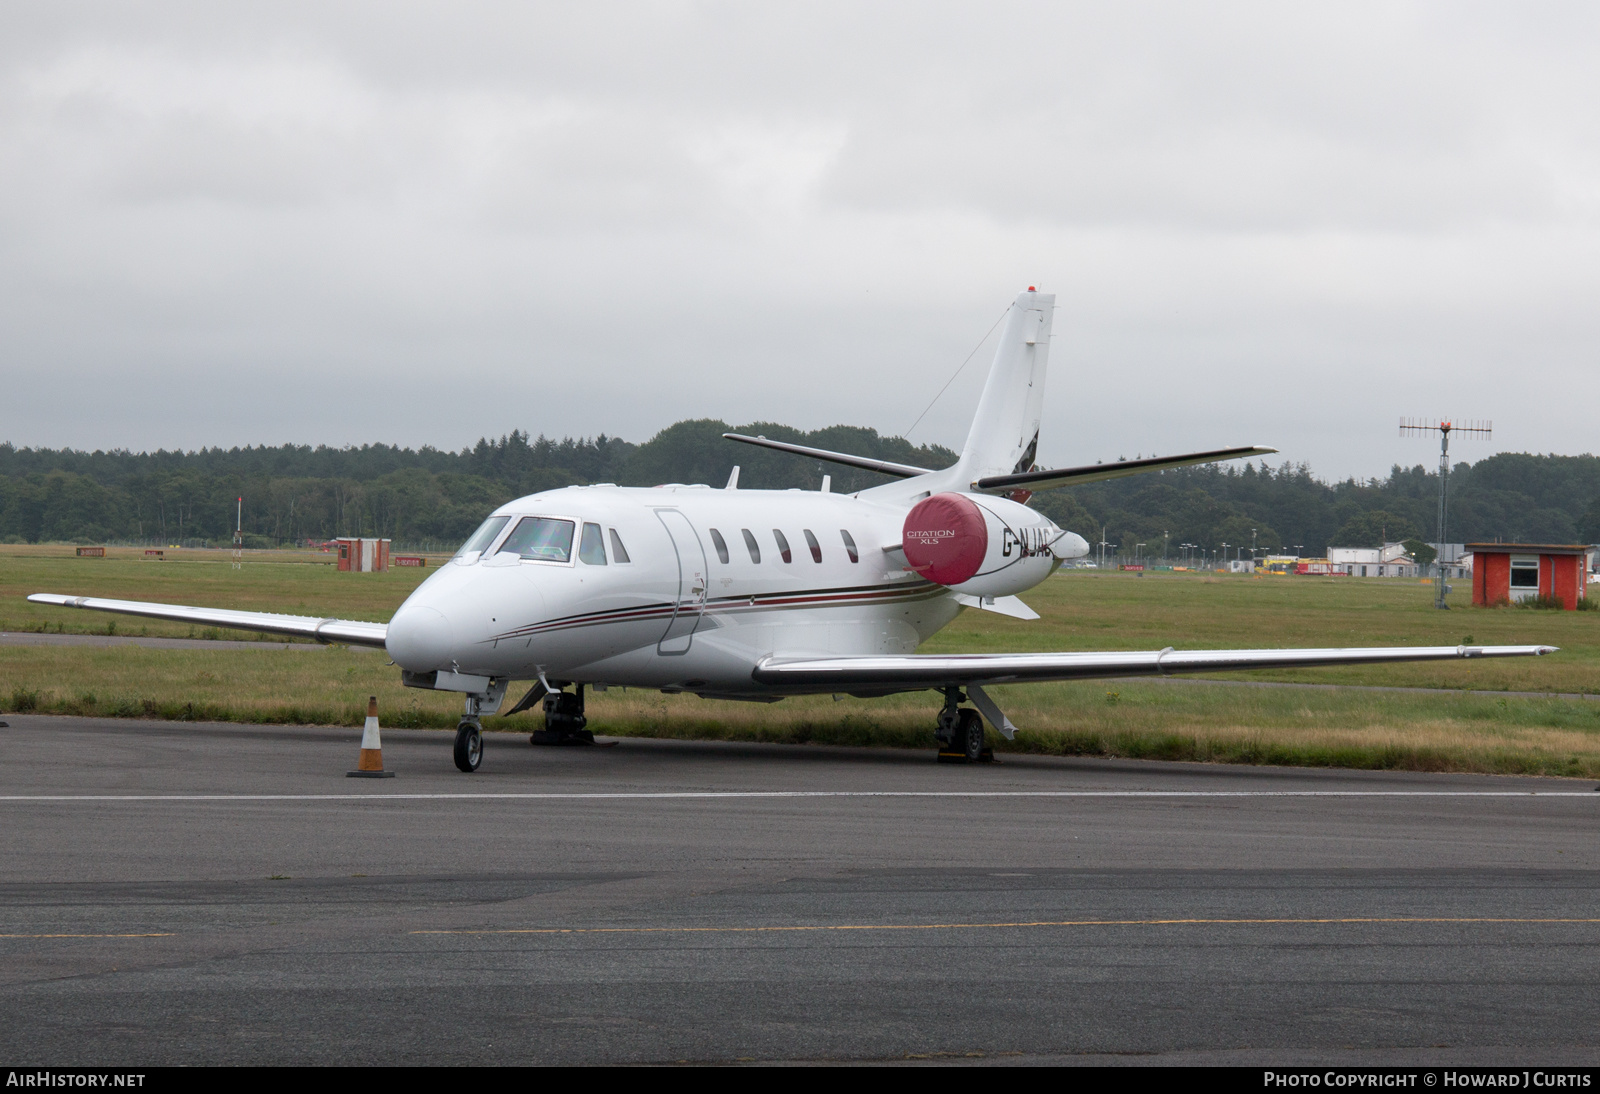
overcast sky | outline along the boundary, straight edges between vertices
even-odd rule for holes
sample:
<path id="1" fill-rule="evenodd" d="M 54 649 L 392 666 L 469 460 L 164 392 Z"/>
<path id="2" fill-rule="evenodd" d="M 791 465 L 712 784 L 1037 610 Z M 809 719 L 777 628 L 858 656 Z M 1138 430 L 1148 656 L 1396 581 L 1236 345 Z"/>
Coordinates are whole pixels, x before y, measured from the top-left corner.
<path id="1" fill-rule="evenodd" d="M 297 5 L 9 3 L 0 10 L 0 438 L 20 445 L 147 449 L 274 442 L 459 446 L 511 430 L 642 439 L 687 416 L 906 430 L 1018 292 L 1031 283 L 1059 297 L 1040 462 L 1056 465 L 1242 443 L 1269 444 L 1328 479 L 1437 460 L 1436 444 L 1395 435 L 1401 414 L 1494 419 L 1494 442 L 1457 444 L 1461 459 L 1503 450 L 1594 452 L 1600 405 L 1600 7 L 1593 4 L 626 4 L 318 3 Z M 986 345 L 910 437 L 958 447 L 989 358 Z"/>

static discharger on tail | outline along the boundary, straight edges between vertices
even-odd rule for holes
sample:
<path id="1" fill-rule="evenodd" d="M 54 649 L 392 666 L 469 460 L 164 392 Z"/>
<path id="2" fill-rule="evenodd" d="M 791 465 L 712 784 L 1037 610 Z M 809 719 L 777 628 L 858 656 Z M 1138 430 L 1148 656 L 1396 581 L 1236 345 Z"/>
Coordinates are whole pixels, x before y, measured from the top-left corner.
<path id="1" fill-rule="evenodd" d="M 947 469 L 922 468 L 735 434 L 732 440 L 883 473 L 894 481 L 854 493 L 739 489 L 737 468 L 722 489 L 675 483 L 652 488 L 572 487 L 522 497 L 497 508 L 454 557 L 417 588 L 386 624 L 47 594 L 29 596 L 36 602 L 314 638 L 387 650 L 407 686 L 462 693 L 465 705 L 453 754 L 461 771 L 476 771 L 482 758 L 481 717 L 502 712 L 513 680 L 532 685 L 504 714 L 544 708 L 544 728 L 531 736 L 534 744 L 592 744 L 584 709 L 586 689 L 627 686 L 718 698 L 768 702 L 804 694 L 845 693 L 865 697 L 932 689 L 944 698 L 935 722 L 942 760 L 984 759 L 986 724 L 1008 738 L 1016 731 L 990 690 L 1011 683 L 1278 667 L 1540 655 L 1552 646 L 1486 646 L 923 655 L 914 651 L 966 608 L 1037 619 L 1019 595 L 1048 578 L 1066 560 L 1086 556 L 1089 544 L 1026 505 L 1033 492 L 1153 471 L 1273 453 L 1276 449 L 1252 446 L 1056 469 L 1036 467 L 1055 297 L 1029 288 L 1011 306 L 959 460 Z"/>

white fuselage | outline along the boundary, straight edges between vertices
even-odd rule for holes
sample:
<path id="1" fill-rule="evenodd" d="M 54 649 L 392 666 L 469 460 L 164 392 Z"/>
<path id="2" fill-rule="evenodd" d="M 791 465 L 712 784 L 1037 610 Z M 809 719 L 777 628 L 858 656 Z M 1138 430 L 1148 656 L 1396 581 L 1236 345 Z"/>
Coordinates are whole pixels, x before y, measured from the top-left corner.
<path id="1" fill-rule="evenodd" d="M 401 668 L 414 673 L 442 671 L 486 677 L 623 685 L 755 698 L 781 695 L 752 681 L 752 669 L 766 658 L 908 654 L 961 612 L 957 594 L 908 570 L 900 546 L 908 491 L 892 488 L 884 498 L 799 491 L 725 490 L 696 486 L 641 488 L 590 485 L 546 492 L 509 502 L 493 515 L 510 518 L 481 551 L 465 551 L 427 578 L 389 622 L 387 650 Z M 571 523 L 570 550 L 546 549 L 553 558 L 529 558 L 501 548 L 525 516 Z M 1022 561 L 1030 585 L 1049 576 L 1060 560 L 1048 554 Z M 1017 505 L 1035 536 L 1061 534 L 1046 517 Z"/>

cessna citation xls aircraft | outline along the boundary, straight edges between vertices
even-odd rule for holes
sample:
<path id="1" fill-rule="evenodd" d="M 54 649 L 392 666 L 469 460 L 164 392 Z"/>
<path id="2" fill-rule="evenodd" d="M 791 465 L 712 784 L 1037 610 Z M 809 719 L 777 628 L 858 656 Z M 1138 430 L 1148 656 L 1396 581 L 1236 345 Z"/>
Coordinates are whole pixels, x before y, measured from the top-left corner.
<path id="1" fill-rule="evenodd" d="M 466 708 L 455 739 L 455 762 L 462 771 L 476 771 L 482 756 L 481 717 L 501 712 L 511 681 L 534 681 L 528 693 L 503 713 L 518 713 L 543 700 L 545 727 L 534 743 L 592 742 L 584 718 L 584 687 L 631 686 L 711 698 L 768 701 L 801 694 L 840 693 L 870 697 L 915 690 L 939 691 L 945 699 L 936 723 L 942 758 L 974 761 L 984 757 L 985 720 L 1008 739 L 1015 730 L 987 689 L 1009 683 L 1257 668 L 1544 654 L 1551 646 L 1443 647 L 917 655 L 916 648 L 967 608 L 1037 619 L 1017 597 L 1089 550 L 1086 542 L 1025 505 L 1032 492 L 1145 472 L 1271 453 L 1275 448 L 1245 447 L 1055 470 L 1034 469 L 1055 297 L 1028 289 L 1012 305 L 959 462 L 939 471 L 731 434 L 729 439 L 888 474 L 897 480 L 849 495 L 796 490 L 739 490 L 737 468 L 721 490 L 693 484 L 628 489 L 605 484 L 546 491 L 503 504 L 384 624 L 49 594 L 28 597 L 38 602 L 382 648 L 400 669 L 406 686 L 464 693 Z"/>

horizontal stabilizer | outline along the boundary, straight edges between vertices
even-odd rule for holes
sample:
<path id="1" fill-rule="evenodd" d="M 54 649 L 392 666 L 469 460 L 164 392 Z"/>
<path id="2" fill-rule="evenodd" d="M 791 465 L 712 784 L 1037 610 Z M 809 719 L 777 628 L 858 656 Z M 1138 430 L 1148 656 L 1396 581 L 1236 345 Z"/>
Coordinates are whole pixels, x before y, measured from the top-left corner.
<path id="1" fill-rule="evenodd" d="M 923 468 L 784 442 L 770 440 L 762 436 L 754 437 L 732 433 L 724 433 L 723 438 L 731 440 L 867 470 L 902 478 L 908 478 L 932 473 L 930 469 Z"/>
<path id="2" fill-rule="evenodd" d="M 217 609 L 123 600 L 37 593 L 27 596 L 29 602 L 162 619 L 205 626 L 310 638 L 320 642 L 384 648 L 387 629 L 385 624 L 327 618 L 285 615 L 273 613 Z"/>
<path id="3" fill-rule="evenodd" d="M 1019 489 L 1039 491 L 1180 467 L 1277 453 L 1278 449 L 1261 446 L 1243 446 L 1168 457 L 1154 457 L 1062 469 L 1042 470 L 981 478 L 972 484 L 975 490 L 992 493 L 1007 493 Z"/>
<path id="4" fill-rule="evenodd" d="M 1536 645 L 1236 650 L 1075 652 L 996 654 L 867 656 L 783 661 L 772 657 L 761 662 L 752 674 L 757 683 L 794 693 L 911 690 L 979 685 L 1272 668 L 1542 655 L 1556 651 L 1556 647 Z"/>

